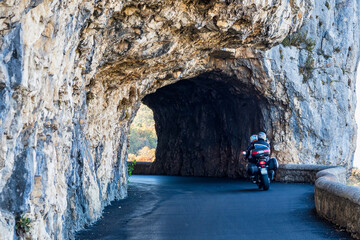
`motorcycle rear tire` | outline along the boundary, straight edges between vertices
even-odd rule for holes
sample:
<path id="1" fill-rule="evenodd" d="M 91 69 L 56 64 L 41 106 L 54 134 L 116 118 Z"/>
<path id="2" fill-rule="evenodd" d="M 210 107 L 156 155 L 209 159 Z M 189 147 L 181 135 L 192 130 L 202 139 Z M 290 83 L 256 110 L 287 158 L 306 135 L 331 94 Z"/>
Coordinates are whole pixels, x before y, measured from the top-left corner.
<path id="1" fill-rule="evenodd" d="M 266 175 L 262 175 L 261 177 L 263 188 L 264 191 L 268 190 L 270 187 L 270 182 L 269 177 L 266 173 Z"/>

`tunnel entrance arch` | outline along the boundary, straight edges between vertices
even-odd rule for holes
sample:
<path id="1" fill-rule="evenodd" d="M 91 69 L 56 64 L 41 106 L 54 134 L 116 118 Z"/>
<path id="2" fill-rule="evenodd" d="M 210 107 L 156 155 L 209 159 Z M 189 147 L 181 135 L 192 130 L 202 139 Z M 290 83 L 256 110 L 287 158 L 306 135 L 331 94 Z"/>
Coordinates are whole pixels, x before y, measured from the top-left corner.
<path id="1" fill-rule="evenodd" d="M 237 78 L 226 74 L 220 71 L 211 71 L 190 79 L 182 80 L 159 89 L 155 92 L 144 97 L 142 101 L 153 110 L 158 141 L 155 161 L 151 167 L 151 174 L 159 174 L 189 176 L 201 176 L 234 177 L 244 176 L 246 163 L 241 160 L 241 151 L 247 148 L 251 134 L 261 131 L 271 132 L 268 116 L 269 107 L 266 99 L 258 93 L 252 85 L 245 83 Z"/>

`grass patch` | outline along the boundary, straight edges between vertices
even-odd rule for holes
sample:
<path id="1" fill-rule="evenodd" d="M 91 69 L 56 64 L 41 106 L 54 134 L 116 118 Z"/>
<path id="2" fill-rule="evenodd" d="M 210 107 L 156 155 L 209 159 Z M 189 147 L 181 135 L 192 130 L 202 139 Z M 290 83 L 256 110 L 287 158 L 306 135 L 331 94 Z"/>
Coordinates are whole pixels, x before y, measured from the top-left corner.
<path id="1" fill-rule="evenodd" d="M 300 67 L 299 71 L 303 76 L 303 83 L 307 83 L 309 79 L 313 77 L 313 73 L 315 60 L 314 59 L 312 55 L 313 54 L 309 54 L 303 67 Z"/>
<path id="2" fill-rule="evenodd" d="M 318 54 L 323 56 L 326 60 L 327 59 L 331 58 L 331 55 L 324 54 L 326 53 L 321 49 L 319 49 L 318 52 Z"/>
<path id="3" fill-rule="evenodd" d="M 294 34 L 288 36 L 283 40 L 282 44 L 284 47 L 288 47 L 293 46 L 300 48 L 301 47 L 305 48 L 306 50 L 310 52 L 313 51 L 314 48 L 316 43 L 315 40 L 312 39 L 307 37 L 307 34 L 298 33 L 294 33 Z"/>

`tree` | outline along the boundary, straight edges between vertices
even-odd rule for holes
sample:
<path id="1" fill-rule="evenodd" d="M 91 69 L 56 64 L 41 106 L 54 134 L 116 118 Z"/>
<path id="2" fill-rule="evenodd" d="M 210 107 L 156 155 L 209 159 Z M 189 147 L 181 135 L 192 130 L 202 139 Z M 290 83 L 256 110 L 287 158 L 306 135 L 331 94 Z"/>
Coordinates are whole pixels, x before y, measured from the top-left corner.
<path id="1" fill-rule="evenodd" d="M 129 144 L 129 152 L 128 161 L 134 161 L 132 160 L 140 161 L 144 161 L 151 162 L 155 160 L 155 151 L 157 144 L 157 137 L 155 129 L 155 122 L 153 116 L 152 110 L 146 106 L 142 104 L 139 109 L 137 114 L 133 122 L 130 127 Z"/>

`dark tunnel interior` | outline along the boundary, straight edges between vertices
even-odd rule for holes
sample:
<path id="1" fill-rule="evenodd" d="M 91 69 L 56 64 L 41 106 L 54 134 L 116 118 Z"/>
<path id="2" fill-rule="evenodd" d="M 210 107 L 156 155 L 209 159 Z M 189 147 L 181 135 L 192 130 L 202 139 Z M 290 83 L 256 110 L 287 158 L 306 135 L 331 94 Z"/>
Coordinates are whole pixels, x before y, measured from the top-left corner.
<path id="1" fill-rule="evenodd" d="M 267 108 L 266 100 L 255 91 L 254 87 L 245 84 L 235 77 L 231 77 L 221 72 L 214 71 L 203 74 L 191 79 L 181 80 L 173 84 L 160 88 L 155 92 L 144 97 L 142 101 L 153 110 L 158 141 L 156 152 L 156 159 L 151 167 L 151 174 L 158 174 L 188 176 L 240 177 L 245 175 L 245 163 L 240 153 L 248 147 L 250 135 L 264 130 L 265 124 L 264 113 Z"/>

